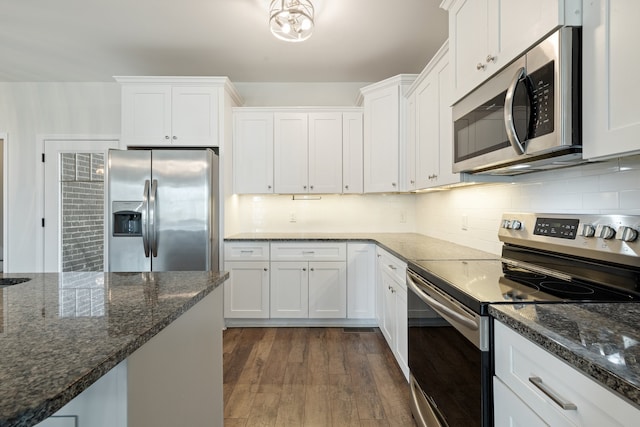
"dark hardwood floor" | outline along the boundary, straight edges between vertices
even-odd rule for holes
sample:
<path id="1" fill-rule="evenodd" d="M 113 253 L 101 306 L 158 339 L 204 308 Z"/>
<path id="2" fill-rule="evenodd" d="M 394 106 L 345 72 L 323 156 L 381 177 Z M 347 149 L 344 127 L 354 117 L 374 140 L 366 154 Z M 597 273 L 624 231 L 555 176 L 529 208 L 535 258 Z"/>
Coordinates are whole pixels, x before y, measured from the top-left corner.
<path id="1" fill-rule="evenodd" d="M 366 328 L 362 333 L 356 329 L 330 328 L 229 328 L 224 333 L 224 409 L 225 427 L 288 426 L 350 426 L 366 427 L 381 426 L 415 426 L 410 410 L 408 385 L 403 375 L 378 328 Z"/>

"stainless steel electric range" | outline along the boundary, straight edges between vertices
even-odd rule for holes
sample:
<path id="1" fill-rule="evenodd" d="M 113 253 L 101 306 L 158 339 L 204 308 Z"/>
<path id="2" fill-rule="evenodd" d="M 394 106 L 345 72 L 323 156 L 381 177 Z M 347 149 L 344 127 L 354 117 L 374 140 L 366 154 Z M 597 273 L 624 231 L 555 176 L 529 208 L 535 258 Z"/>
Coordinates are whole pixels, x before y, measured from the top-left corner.
<path id="1" fill-rule="evenodd" d="M 499 239 L 504 243 L 501 258 L 493 260 L 440 260 L 410 261 L 407 270 L 409 342 L 409 364 L 413 414 L 419 426 L 491 426 L 493 422 L 491 378 L 493 374 L 491 347 L 491 324 L 488 314 L 489 304 L 512 304 L 592 302 L 640 302 L 640 216 L 504 213 L 498 232 Z"/>

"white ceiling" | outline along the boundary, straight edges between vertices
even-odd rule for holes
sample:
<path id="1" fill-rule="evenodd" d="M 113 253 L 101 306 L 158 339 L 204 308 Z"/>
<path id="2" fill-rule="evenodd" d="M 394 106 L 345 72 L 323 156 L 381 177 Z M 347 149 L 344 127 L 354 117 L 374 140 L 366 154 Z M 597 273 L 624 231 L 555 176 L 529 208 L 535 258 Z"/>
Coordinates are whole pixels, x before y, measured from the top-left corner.
<path id="1" fill-rule="evenodd" d="M 440 0 L 312 0 L 316 9 L 316 27 L 311 39 L 301 43 L 290 43 L 278 40 L 270 34 L 268 26 L 268 0 L 0 0 L 0 81 L 112 81 L 113 75 L 179 75 L 228 76 L 235 82 L 372 82 L 402 73 L 419 73 L 447 37 L 447 13 L 439 8 Z"/>

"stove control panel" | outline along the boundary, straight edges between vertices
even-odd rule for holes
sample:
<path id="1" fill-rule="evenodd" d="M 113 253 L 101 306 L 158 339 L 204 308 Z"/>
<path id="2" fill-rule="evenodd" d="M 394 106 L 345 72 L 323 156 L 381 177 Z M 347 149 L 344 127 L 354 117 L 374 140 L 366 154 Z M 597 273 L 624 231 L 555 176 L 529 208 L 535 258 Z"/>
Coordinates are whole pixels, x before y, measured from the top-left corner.
<path id="1" fill-rule="evenodd" d="M 512 244 L 565 254 L 597 259 L 629 265 L 636 267 L 640 264 L 640 216 L 624 215 L 571 214 L 507 213 L 503 215 L 498 233 L 499 240 L 507 244 Z"/>

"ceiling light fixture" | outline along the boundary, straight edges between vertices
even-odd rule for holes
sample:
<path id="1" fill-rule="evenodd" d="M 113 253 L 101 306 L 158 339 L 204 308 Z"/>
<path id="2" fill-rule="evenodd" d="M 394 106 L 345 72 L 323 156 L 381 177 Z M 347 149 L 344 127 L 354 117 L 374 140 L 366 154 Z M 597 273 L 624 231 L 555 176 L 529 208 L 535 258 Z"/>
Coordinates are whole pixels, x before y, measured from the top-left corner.
<path id="1" fill-rule="evenodd" d="M 270 29 L 274 36 L 282 40 L 293 42 L 298 42 L 306 40 L 311 36 L 314 25 L 314 8 L 310 0 L 272 0 L 270 7 Z"/>

